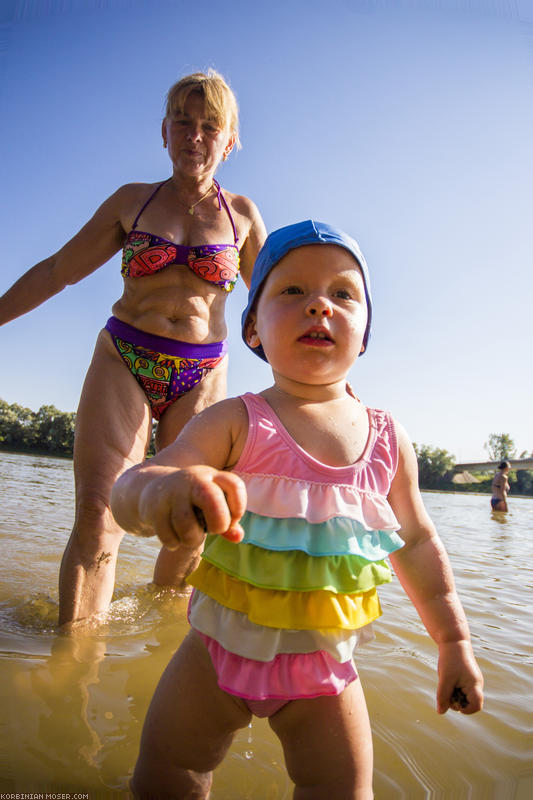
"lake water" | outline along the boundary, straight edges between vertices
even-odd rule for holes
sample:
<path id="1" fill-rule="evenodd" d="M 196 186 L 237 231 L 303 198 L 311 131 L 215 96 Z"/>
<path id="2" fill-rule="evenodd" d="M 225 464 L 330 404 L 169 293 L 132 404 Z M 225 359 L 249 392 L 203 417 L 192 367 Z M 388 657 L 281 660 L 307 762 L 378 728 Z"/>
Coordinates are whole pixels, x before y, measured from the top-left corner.
<path id="1" fill-rule="evenodd" d="M 163 669 L 187 630 L 185 600 L 149 586 L 157 546 L 155 541 L 126 536 L 119 556 L 116 595 L 105 625 L 69 637 L 56 634 L 58 566 L 73 520 L 72 462 L 52 458 L 0 453 L 0 540 L 3 556 L 0 562 L 0 673 L 1 735 L 0 793 L 56 792 L 83 793 L 90 798 L 127 797 L 127 782 L 136 759 L 142 723 L 152 693 Z M 472 631 L 474 647 L 486 681 L 486 710 L 470 718 L 450 712 L 443 717 L 435 714 L 436 650 L 396 580 L 380 589 L 384 614 L 376 626 L 376 640 L 359 651 L 357 662 L 366 695 L 373 729 L 375 753 L 375 791 L 377 800 L 427 798 L 529 800 L 533 797 L 533 629 L 530 610 L 533 606 L 533 500 L 511 498 L 509 515 L 491 514 L 487 496 L 428 493 L 423 497 L 448 549 Z M 280 747 L 265 720 L 254 719 L 252 725 L 239 733 L 227 758 L 215 775 L 212 800 L 275 800 L 292 797 Z"/>

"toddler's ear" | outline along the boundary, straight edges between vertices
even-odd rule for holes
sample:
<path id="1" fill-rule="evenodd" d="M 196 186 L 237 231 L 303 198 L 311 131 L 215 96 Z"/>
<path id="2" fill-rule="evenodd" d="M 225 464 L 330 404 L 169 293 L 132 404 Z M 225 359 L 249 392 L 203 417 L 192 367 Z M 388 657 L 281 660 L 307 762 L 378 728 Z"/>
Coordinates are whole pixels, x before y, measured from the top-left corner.
<path id="1" fill-rule="evenodd" d="M 249 315 L 245 327 L 245 336 L 247 344 L 252 348 L 258 347 L 261 343 L 259 336 L 256 329 L 256 314 L 252 311 Z"/>

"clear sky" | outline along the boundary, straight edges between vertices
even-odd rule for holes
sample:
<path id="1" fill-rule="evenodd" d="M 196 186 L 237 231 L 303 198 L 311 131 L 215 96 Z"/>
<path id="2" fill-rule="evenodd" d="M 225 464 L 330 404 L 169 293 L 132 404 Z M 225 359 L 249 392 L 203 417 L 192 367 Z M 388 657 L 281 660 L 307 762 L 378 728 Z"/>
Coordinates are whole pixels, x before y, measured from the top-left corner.
<path id="1" fill-rule="evenodd" d="M 23 271 L 59 248 L 118 186 L 129 181 L 157 181 L 170 175 L 168 158 L 161 145 L 160 128 L 165 92 L 182 75 L 212 66 L 226 75 L 240 102 L 243 150 L 233 154 L 217 176 L 229 190 L 250 196 L 260 208 L 268 230 L 309 217 L 337 224 L 358 239 L 369 264 L 373 283 L 374 329 L 368 351 L 352 370 L 350 380 L 364 403 L 392 410 L 416 443 L 445 448 L 460 461 L 483 459 L 489 433 L 510 433 L 519 452 L 533 450 L 532 370 L 533 0 L 216 0 L 0 0 L 0 69 L 2 225 L 1 291 L 7 289 Z M 122 287 L 118 255 L 91 276 L 1 330 L 0 398 L 35 409 L 50 403 L 65 411 L 75 410 L 96 337 Z M 240 341 L 239 319 L 246 295 L 242 285 L 228 300 L 231 357 L 229 392 L 257 391 L 269 384 L 270 372 Z"/>

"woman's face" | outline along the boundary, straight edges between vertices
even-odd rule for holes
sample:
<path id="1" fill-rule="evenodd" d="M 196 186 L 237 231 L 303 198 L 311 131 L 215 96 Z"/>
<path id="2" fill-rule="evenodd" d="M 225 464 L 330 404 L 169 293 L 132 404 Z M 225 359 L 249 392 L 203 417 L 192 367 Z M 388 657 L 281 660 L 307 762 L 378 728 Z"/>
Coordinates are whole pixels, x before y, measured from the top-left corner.
<path id="1" fill-rule="evenodd" d="M 216 121 L 207 116 L 203 96 L 193 91 L 186 100 L 182 112 L 177 110 L 163 120 L 162 129 L 163 140 L 168 149 L 175 171 L 190 177 L 203 177 L 214 174 L 221 160 L 231 152 L 235 138 L 227 129 L 221 129 Z"/>

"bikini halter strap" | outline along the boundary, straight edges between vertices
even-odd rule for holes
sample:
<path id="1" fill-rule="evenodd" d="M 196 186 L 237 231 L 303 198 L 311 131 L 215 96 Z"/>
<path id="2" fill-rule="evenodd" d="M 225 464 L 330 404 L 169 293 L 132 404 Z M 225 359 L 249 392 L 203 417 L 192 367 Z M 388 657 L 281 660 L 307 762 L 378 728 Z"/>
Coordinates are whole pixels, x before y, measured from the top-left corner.
<path id="1" fill-rule="evenodd" d="M 132 230 L 135 230 L 139 219 L 145 209 L 149 204 L 158 192 L 162 187 L 164 185 L 169 182 L 172 178 L 168 178 L 168 179 L 160 183 L 148 198 L 138 213 L 132 226 Z"/>
<path id="2" fill-rule="evenodd" d="M 217 190 L 217 198 L 218 202 L 219 210 L 221 210 L 221 200 L 224 205 L 227 214 L 232 226 L 234 237 L 234 241 L 235 245 L 238 243 L 239 239 L 237 235 L 236 227 L 230 210 L 226 200 L 221 190 L 220 184 L 214 179 L 213 180 L 214 184 Z"/>
<path id="3" fill-rule="evenodd" d="M 236 227 L 230 210 L 226 200 L 222 192 L 220 184 L 213 178 L 213 182 L 216 188 L 219 210 L 221 210 L 223 203 L 232 227 L 234 236 L 234 243 L 237 244 L 239 240 L 237 234 Z M 139 211 L 130 230 L 135 230 L 139 219 L 143 212 L 162 187 L 172 179 L 170 177 L 158 185 L 148 198 Z"/>

